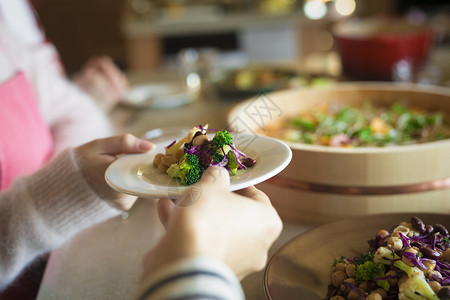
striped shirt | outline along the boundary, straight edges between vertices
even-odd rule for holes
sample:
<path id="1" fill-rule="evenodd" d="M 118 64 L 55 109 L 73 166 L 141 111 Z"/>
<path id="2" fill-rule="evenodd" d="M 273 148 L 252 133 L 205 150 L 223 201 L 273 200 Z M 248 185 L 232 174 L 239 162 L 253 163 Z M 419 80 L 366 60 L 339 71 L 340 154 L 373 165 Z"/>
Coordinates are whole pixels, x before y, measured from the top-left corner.
<path id="1" fill-rule="evenodd" d="M 163 269 L 156 272 L 146 279 L 141 286 L 135 300 L 202 300 L 241 300 L 245 298 L 239 281 L 229 267 L 221 262 L 210 258 L 200 257 L 194 257 L 175 262 Z"/>

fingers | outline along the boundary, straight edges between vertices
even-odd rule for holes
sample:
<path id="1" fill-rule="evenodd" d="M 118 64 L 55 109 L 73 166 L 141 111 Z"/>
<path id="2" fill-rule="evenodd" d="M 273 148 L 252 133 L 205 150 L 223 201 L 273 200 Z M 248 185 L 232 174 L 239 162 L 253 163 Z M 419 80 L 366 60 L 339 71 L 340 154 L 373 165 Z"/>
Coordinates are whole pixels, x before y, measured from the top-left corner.
<path id="1" fill-rule="evenodd" d="M 95 62 L 95 68 L 103 74 L 103 75 L 113 88 L 121 95 L 124 93 L 127 87 L 127 81 L 123 73 L 119 70 L 110 57 L 98 57 Z"/>
<path id="2" fill-rule="evenodd" d="M 145 140 L 140 139 L 130 134 L 124 134 L 126 135 L 115 136 L 96 140 L 92 142 L 97 151 L 104 154 L 108 154 L 112 155 L 132 153 L 142 153 L 151 150 L 154 146 L 153 144 Z"/>
<path id="3" fill-rule="evenodd" d="M 110 204 L 120 210 L 124 211 L 128 211 L 132 208 L 135 203 L 137 199 L 137 197 L 128 195 L 118 194 L 116 195 L 119 197 L 113 197 L 117 199 L 108 202 L 110 203 Z"/>
<path id="4" fill-rule="evenodd" d="M 167 229 L 169 221 L 171 217 L 172 213 L 176 206 L 175 205 L 170 199 L 166 198 L 162 199 L 160 199 L 157 203 L 157 207 L 158 215 L 163 226 Z"/>
<path id="5" fill-rule="evenodd" d="M 271 204 L 269 197 L 263 192 L 255 187 L 253 186 L 234 192 L 236 193 L 243 196 L 250 198 L 257 201 L 266 203 Z"/>
<path id="6" fill-rule="evenodd" d="M 230 184 L 230 178 L 229 173 L 225 168 L 216 166 L 210 166 L 209 168 L 205 170 L 199 182 L 201 184 L 214 184 L 214 186 L 218 186 L 228 188 Z"/>

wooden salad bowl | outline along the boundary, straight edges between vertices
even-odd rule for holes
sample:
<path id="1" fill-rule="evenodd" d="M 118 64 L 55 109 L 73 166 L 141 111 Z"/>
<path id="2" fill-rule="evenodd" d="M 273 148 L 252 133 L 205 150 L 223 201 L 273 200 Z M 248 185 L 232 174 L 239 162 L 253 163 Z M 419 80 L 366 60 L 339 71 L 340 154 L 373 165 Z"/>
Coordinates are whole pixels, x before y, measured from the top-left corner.
<path id="1" fill-rule="evenodd" d="M 283 219 L 304 224 L 319 224 L 347 217 L 367 214 L 409 212 L 435 212 L 446 213 L 450 212 L 450 139 L 426 143 L 401 146 L 347 148 L 333 147 L 287 142 L 293 152 L 293 157 L 289 166 L 278 175 L 258 186 L 268 194 Z M 441 87 L 394 83 L 356 83 L 339 83 L 323 88 L 308 88 L 263 94 L 235 105 L 228 113 L 228 122 L 231 130 L 262 135 L 266 135 L 264 129 L 267 125 L 285 118 L 289 118 L 320 104 L 342 103 L 354 106 L 369 101 L 381 105 L 389 105 L 396 101 L 434 111 L 441 110 L 450 114 L 450 89 Z"/>

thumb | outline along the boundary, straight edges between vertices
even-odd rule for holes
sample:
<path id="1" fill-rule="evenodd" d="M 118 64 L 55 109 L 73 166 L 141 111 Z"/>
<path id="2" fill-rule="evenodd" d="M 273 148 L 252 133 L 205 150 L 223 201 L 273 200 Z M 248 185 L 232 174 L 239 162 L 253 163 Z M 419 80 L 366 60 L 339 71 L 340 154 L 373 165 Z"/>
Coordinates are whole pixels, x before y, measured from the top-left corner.
<path id="1" fill-rule="evenodd" d="M 152 149 L 154 146 L 153 144 L 145 140 L 140 139 L 130 134 L 125 134 L 123 135 L 115 136 L 97 140 L 93 141 L 94 145 L 98 152 L 106 154 L 113 155 L 129 153 L 139 153 L 146 152 Z"/>
<path id="2" fill-rule="evenodd" d="M 199 182 L 200 184 L 213 185 L 217 187 L 223 187 L 228 189 L 230 185 L 230 177 L 229 173 L 225 168 L 217 166 L 210 166 L 209 168 L 205 170 Z"/>

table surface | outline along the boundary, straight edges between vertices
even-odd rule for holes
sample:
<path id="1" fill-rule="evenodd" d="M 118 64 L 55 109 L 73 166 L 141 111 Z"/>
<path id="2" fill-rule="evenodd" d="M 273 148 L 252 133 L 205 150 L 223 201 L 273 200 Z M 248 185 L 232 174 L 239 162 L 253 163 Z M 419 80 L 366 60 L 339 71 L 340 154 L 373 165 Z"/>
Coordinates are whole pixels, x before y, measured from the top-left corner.
<path id="1" fill-rule="evenodd" d="M 62 247 L 53 251 L 50 256 L 37 298 L 39 300 L 66 299 L 64 300 L 93 299 L 123 300 L 131 298 L 138 282 L 140 274 L 142 257 L 158 240 L 164 232 L 156 213 L 155 200 L 147 199 L 139 199 L 127 218 L 121 216 L 114 218 L 82 232 Z M 209 93 L 200 96 L 198 100 L 188 105 L 169 109 L 146 109 L 120 105 L 110 113 L 110 118 L 118 133 L 131 133 L 142 138 L 148 130 L 156 128 L 181 127 L 188 128 L 201 124 L 209 124 L 211 128 L 226 128 L 228 123 L 226 117 L 228 111 L 238 102 L 221 99 L 213 94 Z M 242 282 L 243 289 L 248 300 L 259 300 L 264 299 L 263 281 L 264 271 L 247 276 Z M 285 223 L 283 231 L 269 251 L 269 258 L 283 245 L 291 239 L 312 227 L 308 225 Z M 152 82 L 172 82 L 177 79 L 172 72 L 158 72 L 157 74 L 139 73 L 129 74 L 130 83 L 134 85 Z M 450 64 L 449 66 L 450 48 L 445 48 L 435 53 L 433 61 L 441 67 L 445 86 L 450 86 Z"/>
<path id="2" fill-rule="evenodd" d="M 109 220 L 80 233 L 62 247 L 53 251 L 50 256 L 37 299 L 41 300 L 62 299 L 68 300 L 75 299 L 100 299 L 119 300 L 131 298 L 138 282 L 141 269 L 141 261 L 143 256 L 158 240 L 164 232 L 163 228 L 159 221 L 155 207 L 155 200 L 149 199 L 139 199 L 127 218 L 120 216 Z M 227 124 L 226 113 L 236 102 L 220 100 L 213 96 L 202 96 L 196 101 L 188 105 L 169 109 L 150 109 L 136 108 L 120 105 L 111 113 L 110 117 L 118 132 L 126 132 L 142 136 L 149 130 L 154 128 L 181 127 L 189 128 L 195 125 L 208 123 L 211 128 L 225 128 Z M 242 282 L 247 299 L 265 299 L 263 289 L 263 271 L 248 276 Z M 283 232 L 270 250 L 269 257 L 274 254 L 277 249 L 295 236 L 305 231 L 311 227 L 294 224 L 284 224 Z M 155 78 L 149 75 L 137 74 L 130 74 L 130 82 L 135 85 L 144 82 L 154 82 Z M 158 74 L 158 81 L 166 81 L 172 78 L 163 74 Z"/>
<path id="3" fill-rule="evenodd" d="M 142 257 L 158 240 L 164 232 L 156 213 L 155 200 L 147 199 L 139 199 L 127 218 L 121 216 L 114 218 L 82 232 L 62 247 L 53 251 L 50 256 L 37 298 L 39 300 L 66 299 L 64 300 L 93 299 L 123 300 L 131 298 L 138 282 L 140 274 Z M 221 100 L 213 94 L 203 94 L 198 100 L 188 105 L 169 109 L 144 109 L 120 105 L 110 113 L 110 117 L 118 133 L 131 133 L 142 138 L 148 130 L 156 128 L 179 127 L 189 128 L 201 124 L 209 124 L 211 128 L 225 128 L 228 123 L 226 119 L 227 112 L 238 102 Z M 250 275 L 241 281 L 247 300 L 258 300 L 265 299 L 263 287 L 264 271 Z M 311 228 L 309 225 L 294 224 L 285 222 L 283 231 L 269 251 L 269 258 L 289 240 Z M 140 73 L 129 74 L 131 85 L 135 84 L 173 81 L 175 77 L 172 72 L 160 72 L 156 74 Z M 450 64 L 449 66 L 450 49 L 446 48 L 435 53 L 433 60 L 441 67 L 445 85 L 450 86 Z"/>

